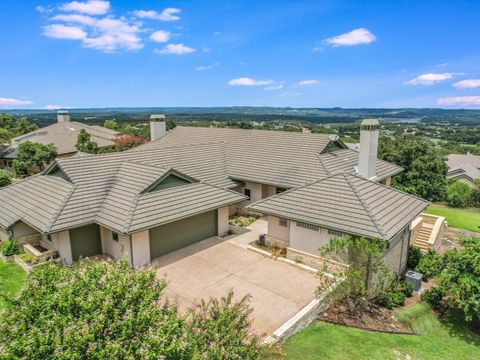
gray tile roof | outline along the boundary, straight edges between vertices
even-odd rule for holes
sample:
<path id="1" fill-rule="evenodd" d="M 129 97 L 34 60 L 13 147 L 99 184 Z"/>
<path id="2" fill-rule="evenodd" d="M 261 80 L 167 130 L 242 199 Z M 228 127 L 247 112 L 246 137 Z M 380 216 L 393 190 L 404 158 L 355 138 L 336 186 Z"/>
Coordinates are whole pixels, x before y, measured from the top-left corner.
<path id="1" fill-rule="evenodd" d="M 25 141 L 30 141 L 46 145 L 49 144 L 54 144 L 56 147 L 59 155 L 77 152 L 75 146 L 78 134 L 84 128 L 91 136 L 91 140 L 95 141 L 101 147 L 113 145 L 113 139 L 120 134 L 119 132 L 98 126 L 92 126 L 77 122 L 71 122 L 66 122 L 56 123 L 39 129 L 24 135 L 17 137 L 12 140 L 12 144 L 8 149 L 4 151 L 6 153 L 17 148 L 18 144 Z"/>
<path id="2" fill-rule="evenodd" d="M 472 181 L 475 179 L 480 179 L 480 156 L 468 155 L 453 154 L 448 156 L 447 162 L 449 169 L 447 177 L 449 179 L 454 179 L 463 176 L 469 177 Z"/>
<path id="3" fill-rule="evenodd" d="M 325 177 L 336 167 L 346 172 L 358 156 L 356 152 L 348 153 L 348 161 L 342 156 L 331 155 L 336 153 L 347 154 L 343 149 L 322 155 L 325 149 L 332 150 L 332 143 L 328 135 L 230 129 L 188 128 L 178 127 L 157 141 L 125 152 L 88 156 L 78 156 L 57 159 L 56 163 L 71 181 L 71 183 L 58 179 L 52 180 L 50 175 L 40 175 L 26 180 L 30 187 L 30 196 L 26 197 L 22 194 L 23 185 L 18 184 L 0 191 L 0 200 L 7 192 L 10 200 L 19 199 L 17 206 L 0 206 L 0 219 L 5 219 L 0 225 L 9 226 L 12 218 L 20 218 L 37 206 L 35 191 L 42 192 L 42 197 L 48 198 L 52 209 L 35 215 L 41 217 L 38 229 L 45 232 L 54 232 L 96 222 L 123 233 L 134 231 L 204 211 L 238 202 L 244 199 L 243 195 L 227 190 L 239 186 L 235 180 L 251 181 L 290 188 L 302 186 Z M 195 179 L 198 183 L 142 195 L 144 188 L 172 169 Z M 390 174 L 400 168 L 382 162 L 380 168 L 382 174 Z M 42 186 L 43 182 L 52 182 L 59 188 L 59 180 L 64 188 L 59 194 L 53 193 L 54 187 Z"/>
<path id="4" fill-rule="evenodd" d="M 362 178 L 352 174 L 344 173 L 326 177 L 311 184 L 279 194 L 270 198 L 259 201 L 247 207 L 257 212 L 294 220 L 332 229 L 351 234 L 390 240 L 428 206 L 428 202 L 419 198 Z"/>

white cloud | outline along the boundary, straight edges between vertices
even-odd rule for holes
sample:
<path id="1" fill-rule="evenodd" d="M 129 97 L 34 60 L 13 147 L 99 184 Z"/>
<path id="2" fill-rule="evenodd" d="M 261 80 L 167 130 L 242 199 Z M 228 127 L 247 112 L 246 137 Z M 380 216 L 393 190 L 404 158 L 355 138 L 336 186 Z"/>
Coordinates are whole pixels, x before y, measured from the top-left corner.
<path id="1" fill-rule="evenodd" d="M 187 46 L 183 44 L 169 44 L 163 49 L 155 49 L 154 51 L 159 54 L 169 54 L 182 55 L 192 53 L 196 51 L 196 49 Z"/>
<path id="2" fill-rule="evenodd" d="M 60 14 L 53 17 L 52 16 L 52 20 L 63 21 L 69 23 L 76 23 L 84 25 L 91 26 L 95 25 L 97 19 L 90 16 L 83 15 L 77 14 Z"/>
<path id="3" fill-rule="evenodd" d="M 437 103 L 438 105 L 449 106 L 476 106 L 474 107 L 480 106 L 480 96 L 461 96 L 459 97 L 450 97 L 442 98 L 438 99 Z"/>
<path id="4" fill-rule="evenodd" d="M 323 47 L 319 47 L 317 46 L 313 48 L 312 51 L 315 52 L 323 52 L 324 50 L 324 48 Z"/>
<path id="5" fill-rule="evenodd" d="M 346 46 L 351 46 L 365 44 L 370 44 L 376 40 L 376 36 L 368 30 L 364 28 L 359 28 L 349 32 L 336 36 L 323 40 L 327 44 L 335 47 Z"/>
<path id="6" fill-rule="evenodd" d="M 300 92 L 284 92 L 280 94 L 279 97 L 289 97 L 296 96 L 300 96 L 303 94 Z"/>
<path id="7" fill-rule="evenodd" d="M 202 66 L 198 66 L 194 69 L 197 71 L 204 71 L 214 69 L 214 68 L 219 66 L 220 64 L 219 62 L 215 62 L 215 63 L 208 65 Z"/>
<path id="8" fill-rule="evenodd" d="M 33 104 L 33 102 L 29 100 L 23 100 L 11 98 L 4 98 L 0 97 L 0 107 L 7 107 L 16 106 Z"/>
<path id="9" fill-rule="evenodd" d="M 170 32 L 162 30 L 158 30 L 151 34 L 150 39 L 156 42 L 161 42 L 161 43 L 170 41 L 169 40 L 171 35 Z"/>
<path id="10" fill-rule="evenodd" d="M 457 89 L 472 89 L 480 87 L 480 79 L 465 79 L 467 80 L 462 80 L 455 83 L 452 85 Z"/>
<path id="11" fill-rule="evenodd" d="M 298 83 L 297 86 L 305 86 L 314 85 L 319 83 L 319 81 L 314 79 L 310 79 L 308 80 L 303 80 Z"/>
<path id="12" fill-rule="evenodd" d="M 243 77 L 239 78 L 233 79 L 229 81 L 229 85 L 234 86 L 263 86 L 272 84 L 274 82 L 271 80 L 258 80 L 246 77 Z"/>
<path id="13" fill-rule="evenodd" d="M 182 9 L 174 8 L 166 8 L 160 13 L 157 12 L 153 10 L 139 10 L 133 11 L 133 13 L 136 17 L 141 18 L 158 20 L 165 21 L 175 21 L 180 19 L 179 15 L 174 15 L 180 13 Z"/>
<path id="14" fill-rule="evenodd" d="M 107 52 L 113 52 L 120 49 L 125 49 L 131 51 L 138 50 L 144 47 L 141 41 L 141 39 L 138 35 L 140 29 L 135 25 L 130 25 L 124 20 L 112 18 L 105 18 L 98 20 L 95 24 L 95 30 L 99 35 L 95 37 L 89 37 L 83 40 L 84 47 L 89 47 L 101 50 Z"/>
<path id="15" fill-rule="evenodd" d="M 52 8 L 48 7 L 49 8 L 39 5 L 37 6 L 36 6 L 35 10 L 40 13 L 45 14 L 50 13 L 54 10 Z"/>
<path id="16" fill-rule="evenodd" d="M 87 33 L 79 27 L 73 26 L 66 26 L 62 24 L 54 24 L 43 27 L 43 35 L 53 38 L 61 39 L 78 40 L 82 40 L 87 37 Z"/>
<path id="17" fill-rule="evenodd" d="M 439 82 L 447 80 L 452 79 L 455 74 L 453 73 L 427 73 L 419 76 L 406 82 L 406 84 L 411 85 L 432 85 Z"/>
<path id="18" fill-rule="evenodd" d="M 85 2 L 74 1 L 61 5 L 60 9 L 67 12 L 73 12 L 82 13 L 90 15 L 101 15 L 105 14 L 109 11 L 110 7 L 110 2 L 101 0 L 89 0 Z"/>
<path id="19" fill-rule="evenodd" d="M 45 109 L 48 110 L 56 110 L 64 108 L 63 106 L 55 105 L 49 105 L 45 106 Z"/>
<path id="20" fill-rule="evenodd" d="M 281 84 L 277 84 L 279 85 L 275 85 L 269 86 L 263 89 L 269 91 L 279 90 L 283 89 L 284 86 Z"/>

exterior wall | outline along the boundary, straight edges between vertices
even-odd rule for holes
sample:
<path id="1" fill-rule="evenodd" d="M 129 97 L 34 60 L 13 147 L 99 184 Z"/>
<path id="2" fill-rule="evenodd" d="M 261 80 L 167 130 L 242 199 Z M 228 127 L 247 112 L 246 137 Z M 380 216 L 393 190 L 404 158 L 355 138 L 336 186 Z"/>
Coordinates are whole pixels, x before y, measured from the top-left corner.
<path id="1" fill-rule="evenodd" d="M 319 255 L 319 249 L 330 242 L 330 236 L 327 229 L 321 228 L 317 231 L 302 228 L 297 226 L 296 221 L 290 221 L 290 247 L 298 250 L 316 255 Z"/>
<path id="2" fill-rule="evenodd" d="M 406 267 L 407 257 L 410 234 L 409 226 L 407 226 L 398 234 L 390 241 L 389 247 L 383 259 L 386 266 L 398 274 L 402 273 Z"/>
<path id="3" fill-rule="evenodd" d="M 236 204 L 236 213 L 241 214 L 257 214 L 244 208 L 253 203 L 262 199 L 263 193 L 263 189 L 264 189 L 262 184 L 249 182 L 245 182 L 245 185 L 237 187 L 234 190 L 243 194 L 244 194 L 244 189 L 250 189 L 250 200 L 246 200 Z"/>
<path id="4" fill-rule="evenodd" d="M 113 240 L 113 232 L 109 229 L 104 227 L 100 227 L 100 231 L 102 246 L 102 250 L 103 254 L 109 255 L 116 259 L 120 260 L 122 258 L 126 260 L 131 264 L 130 247 L 130 236 L 118 234 L 118 241 Z"/>
<path id="5" fill-rule="evenodd" d="M 389 177 L 381 181 L 381 184 L 385 185 L 390 187 L 391 185 L 391 179 L 392 181 L 391 177 Z"/>
<path id="6" fill-rule="evenodd" d="M 327 272 L 331 274 L 337 274 L 342 272 L 346 269 L 346 265 L 326 258 L 301 251 L 288 247 L 286 255 L 287 258 L 294 261 L 311 267 L 317 269 L 322 270 L 326 268 Z"/>
<path id="7" fill-rule="evenodd" d="M 39 232 L 25 223 L 24 222 L 20 222 L 15 225 L 14 226 L 12 230 L 14 239 L 19 239 L 26 236 L 32 235 L 39 234 Z"/>
<path id="8" fill-rule="evenodd" d="M 459 177 L 454 180 L 456 180 L 463 183 L 467 184 L 470 188 L 474 189 L 478 189 L 479 188 L 477 184 L 473 182 L 469 179 L 464 177 Z"/>
<path id="9" fill-rule="evenodd" d="M 279 240 L 282 241 L 286 242 L 286 246 L 289 246 L 290 240 L 290 225 L 291 221 L 287 220 L 287 225 L 286 227 L 282 226 L 279 224 L 280 218 L 273 216 L 268 216 L 268 234 L 269 236 Z M 271 244 L 274 245 L 279 245 L 277 244 Z"/>
<path id="10" fill-rule="evenodd" d="M 133 267 L 137 268 L 146 265 L 150 263 L 150 247 L 149 230 L 145 230 L 140 232 L 134 233 L 131 236 L 132 243 L 132 247 Z"/>
<path id="11" fill-rule="evenodd" d="M 226 235 L 229 229 L 229 207 L 223 207 L 218 209 L 217 214 L 218 217 L 217 222 L 217 228 L 218 226 L 217 234 L 218 236 L 222 236 Z"/>
<path id="12" fill-rule="evenodd" d="M 73 260 L 72 257 L 72 253 L 70 241 L 70 235 L 69 231 L 64 231 L 56 233 L 51 235 L 52 239 L 52 244 L 57 250 L 61 259 L 63 264 L 68 265 L 72 264 Z"/>
<path id="13" fill-rule="evenodd" d="M 0 241 L 5 241 L 9 239 L 10 235 L 5 229 L 1 228 L 0 229 Z"/>

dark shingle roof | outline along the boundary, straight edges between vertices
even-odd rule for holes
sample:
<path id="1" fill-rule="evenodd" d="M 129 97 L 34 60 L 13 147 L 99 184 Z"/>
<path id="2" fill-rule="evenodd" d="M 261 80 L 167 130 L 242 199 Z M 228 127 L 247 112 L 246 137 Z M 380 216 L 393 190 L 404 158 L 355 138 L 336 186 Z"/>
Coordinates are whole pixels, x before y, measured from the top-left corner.
<path id="1" fill-rule="evenodd" d="M 248 207 L 253 211 L 308 223 L 356 235 L 379 238 L 389 240 L 408 224 L 428 206 L 428 202 L 419 198 L 362 178 L 352 174 L 344 173 L 326 177 L 311 184 L 285 192 L 267 199 L 256 202 Z"/>

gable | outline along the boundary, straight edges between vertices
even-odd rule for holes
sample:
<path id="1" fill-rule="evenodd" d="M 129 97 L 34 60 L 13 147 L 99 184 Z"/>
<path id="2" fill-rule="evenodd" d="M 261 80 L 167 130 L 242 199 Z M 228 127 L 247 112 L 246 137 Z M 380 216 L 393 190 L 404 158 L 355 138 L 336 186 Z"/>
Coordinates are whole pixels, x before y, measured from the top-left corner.
<path id="1" fill-rule="evenodd" d="M 174 174 L 169 174 L 163 179 L 157 183 L 152 187 L 148 190 L 148 192 L 152 192 L 162 190 L 169 188 L 185 185 L 189 184 L 192 182 Z"/>
<path id="2" fill-rule="evenodd" d="M 71 181 L 64 171 L 57 165 L 59 164 L 56 164 L 49 169 L 48 169 L 45 175 L 57 177 L 69 182 L 71 182 Z"/>

